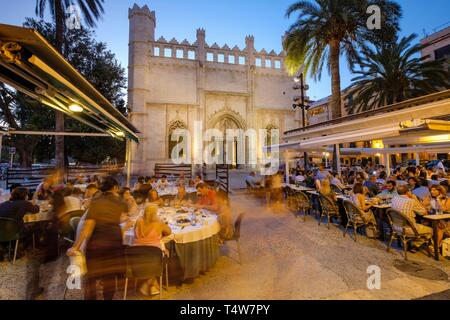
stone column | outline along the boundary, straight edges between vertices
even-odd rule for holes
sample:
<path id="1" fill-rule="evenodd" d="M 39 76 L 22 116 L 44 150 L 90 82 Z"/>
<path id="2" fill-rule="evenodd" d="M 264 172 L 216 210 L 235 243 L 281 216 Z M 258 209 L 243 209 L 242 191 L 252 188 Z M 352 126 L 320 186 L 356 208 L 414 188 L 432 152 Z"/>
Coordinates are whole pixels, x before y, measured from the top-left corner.
<path id="1" fill-rule="evenodd" d="M 247 36 L 245 40 L 246 44 L 245 52 L 246 54 L 247 78 L 247 94 L 248 94 L 246 110 L 246 115 L 247 129 L 254 129 L 258 131 L 256 117 L 256 112 L 254 104 L 255 72 L 255 59 L 254 36 Z M 257 145 L 258 151 L 260 151 L 264 145 L 264 141 L 258 141 Z M 260 152 L 256 153 L 260 154 Z"/>
<path id="2" fill-rule="evenodd" d="M 206 33 L 204 29 L 197 29 L 197 46 L 196 50 L 197 62 L 197 106 L 198 104 L 197 120 L 204 124 L 202 130 L 206 130 L 206 114 L 205 91 L 205 75 L 206 53 Z M 197 146 L 198 150 L 203 150 L 203 142 L 201 142 L 201 146 Z"/>
<path id="3" fill-rule="evenodd" d="M 148 75 L 149 64 L 148 57 L 151 50 L 151 41 L 154 41 L 156 22 L 155 12 L 150 10 L 146 5 L 141 8 L 135 4 L 129 11 L 129 64 L 128 87 L 128 103 L 131 110 L 129 118 L 132 123 L 141 132 L 139 144 L 132 144 L 131 151 L 131 171 L 133 175 L 144 174 L 145 168 L 145 162 L 147 130 L 147 121 L 146 102 L 149 91 Z"/>

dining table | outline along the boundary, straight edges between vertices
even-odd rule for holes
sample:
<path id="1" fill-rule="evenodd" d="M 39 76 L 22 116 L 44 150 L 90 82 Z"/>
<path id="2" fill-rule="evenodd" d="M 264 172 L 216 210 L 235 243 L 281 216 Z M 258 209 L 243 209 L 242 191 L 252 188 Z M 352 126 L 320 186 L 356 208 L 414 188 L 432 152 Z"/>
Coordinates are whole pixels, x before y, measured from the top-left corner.
<path id="1" fill-rule="evenodd" d="M 440 222 L 450 220 L 450 212 L 444 212 L 444 214 L 429 215 L 423 216 L 423 218 L 429 221 L 431 221 L 433 229 L 434 254 L 434 259 L 437 261 L 441 260 L 440 259 L 439 249 L 438 236 L 438 230 Z"/>
<path id="2" fill-rule="evenodd" d="M 159 207 L 158 212 L 159 219 L 168 225 L 172 231 L 171 235 L 162 239 L 161 244 L 162 248 L 171 253 L 170 260 L 177 259 L 182 271 L 181 280 L 193 279 L 199 276 L 199 274 L 207 271 L 214 266 L 219 256 L 219 238 L 220 226 L 217 215 L 212 212 L 205 210 L 200 210 L 189 207 Z M 132 227 L 124 232 L 123 243 L 127 246 L 132 246 L 135 239 L 134 226 L 130 226 Z M 134 216 L 129 219 L 135 223 L 143 214 L 144 209 L 141 205 L 139 212 Z"/>

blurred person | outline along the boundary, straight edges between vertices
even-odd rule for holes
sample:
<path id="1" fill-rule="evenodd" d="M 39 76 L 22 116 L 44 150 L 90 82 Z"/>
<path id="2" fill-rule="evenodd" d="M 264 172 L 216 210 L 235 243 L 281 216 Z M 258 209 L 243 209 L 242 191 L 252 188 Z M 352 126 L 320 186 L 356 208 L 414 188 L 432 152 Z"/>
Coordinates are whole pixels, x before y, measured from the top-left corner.
<path id="1" fill-rule="evenodd" d="M 366 221 L 373 225 L 375 227 L 377 227 L 377 223 L 374 215 L 372 211 L 371 212 L 372 204 L 370 204 L 366 203 L 366 198 L 368 190 L 360 183 L 356 183 L 353 188 L 353 193 L 351 196 L 351 203 L 352 201 L 354 205 L 360 209 L 362 214 Z"/>
<path id="2" fill-rule="evenodd" d="M 431 177 L 431 181 L 430 179 L 429 183 L 430 188 L 432 185 L 439 185 L 439 178 L 437 174 L 434 174 Z"/>
<path id="3" fill-rule="evenodd" d="M 254 189 L 259 187 L 261 183 L 261 181 L 260 180 L 256 178 L 256 173 L 253 171 L 249 173 L 249 174 L 245 179 L 246 183 L 252 188 Z"/>
<path id="4" fill-rule="evenodd" d="M 86 187 L 86 191 L 85 191 L 82 203 L 84 208 L 89 208 L 90 203 L 92 200 L 92 199 L 101 194 L 101 193 L 96 184 L 91 183 Z"/>
<path id="5" fill-rule="evenodd" d="M 344 190 L 345 188 L 346 187 L 341 178 L 337 172 L 333 172 L 332 174 L 332 178 L 330 182 L 330 184 L 335 186 L 339 188 L 340 190 Z"/>
<path id="6" fill-rule="evenodd" d="M 328 172 L 323 164 L 320 164 L 319 167 L 319 169 L 316 174 L 316 178 L 321 181 L 325 179 L 329 179 L 330 177 L 330 173 Z"/>
<path id="7" fill-rule="evenodd" d="M 46 179 L 37 186 L 36 191 L 34 194 L 34 198 L 41 201 L 50 199 L 53 192 L 54 177 L 47 177 Z"/>
<path id="8" fill-rule="evenodd" d="M 421 201 L 423 201 L 431 196 L 430 193 L 427 180 L 419 179 L 421 180 L 417 180 L 417 182 L 416 187 L 412 190 L 411 190 L 413 194 L 417 196 L 417 198 Z"/>
<path id="9" fill-rule="evenodd" d="M 369 180 L 364 182 L 363 186 L 367 188 L 369 192 L 369 196 L 372 197 L 376 196 L 379 192 L 379 191 L 377 183 L 377 176 L 375 175 L 371 175 L 369 179 Z"/>
<path id="10" fill-rule="evenodd" d="M 331 187 L 330 182 L 328 179 L 324 179 L 323 181 L 322 179 L 320 190 L 319 188 L 319 193 L 322 195 L 331 199 L 335 202 L 337 201 L 337 197 L 335 193 L 335 192 L 332 191 Z"/>
<path id="11" fill-rule="evenodd" d="M 427 198 L 424 202 L 424 204 L 429 210 L 429 212 L 436 214 L 440 214 L 444 212 L 450 212 L 450 198 L 447 197 L 447 193 L 446 189 L 442 186 L 432 185 L 430 189 L 431 198 Z M 449 231 L 450 223 L 449 221 L 440 221 L 438 228 L 438 232 L 437 236 L 438 240 L 438 244 L 440 247 L 445 234 L 449 235 Z"/>
<path id="12" fill-rule="evenodd" d="M 200 175 L 196 175 L 194 181 L 194 187 L 197 188 L 197 185 L 202 184 L 204 184 L 204 182 L 201 177 Z"/>
<path id="13" fill-rule="evenodd" d="M 87 213 L 80 232 L 73 246 L 68 252 L 68 256 L 78 255 L 83 244 L 86 243 L 86 263 L 87 269 L 85 289 L 85 300 L 96 300 L 97 296 L 96 287 L 97 281 L 101 281 L 103 285 L 103 296 L 105 300 L 112 300 L 116 289 L 115 282 L 116 276 L 122 279 L 125 272 L 125 263 L 120 224 L 122 215 L 126 213 L 127 209 L 127 204 L 119 197 L 119 185 L 116 179 L 109 177 L 105 177 L 100 184 L 101 195 L 92 200 L 90 207 Z"/>
<path id="14" fill-rule="evenodd" d="M 29 192 L 29 188 L 20 187 L 16 187 L 12 192 L 9 201 L 4 202 L 0 204 L 0 217 L 14 219 L 19 225 L 23 226 L 23 219 L 26 214 L 36 214 L 40 212 L 40 208 L 32 202 L 28 201 Z"/>
<path id="15" fill-rule="evenodd" d="M 183 206 L 190 206 L 192 203 L 192 201 L 188 198 L 185 186 L 183 185 L 179 185 L 177 190 L 177 194 L 175 197 L 172 202 L 172 206 L 178 207 Z"/>
<path id="16" fill-rule="evenodd" d="M 139 213 L 139 209 L 137 204 L 131 192 L 130 188 L 125 187 L 121 189 L 119 194 L 127 206 L 126 216 L 128 217 L 132 217 Z"/>
<path id="17" fill-rule="evenodd" d="M 207 185 L 203 183 L 201 183 L 197 185 L 197 187 L 198 197 L 197 202 L 194 206 L 200 209 L 203 209 L 208 210 L 213 212 L 217 212 L 219 208 L 218 206 L 217 199 L 217 192 L 214 190 L 209 189 Z"/>
<path id="18" fill-rule="evenodd" d="M 159 248 L 164 253 L 164 248 L 161 244 L 162 238 L 172 234 L 171 228 L 160 220 L 157 215 L 158 211 L 158 207 L 151 204 L 146 207 L 143 216 L 137 220 L 134 231 L 135 235 L 133 246 L 147 246 Z M 151 279 L 147 279 L 140 288 L 140 292 L 144 295 L 155 295 L 159 294 L 161 289 L 156 278 Z"/>
<path id="19" fill-rule="evenodd" d="M 140 190 L 141 186 L 145 183 L 145 178 L 143 176 L 139 176 L 137 182 L 134 184 L 133 191 L 137 191 Z"/>
<path id="20" fill-rule="evenodd" d="M 158 180 L 157 184 L 157 188 L 159 189 L 163 189 L 167 188 L 170 184 L 168 180 L 166 175 L 164 175 L 161 177 L 162 178 Z"/>
<path id="21" fill-rule="evenodd" d="M 181 186 L 179 185 L 185 186 L 187 183 L 188 182 L 186 178 L 185 179 L 185 174 L 183 173 L 181 173 L 176 181 L 176 186 Z"/>
<path id="22" fill-rule="evenodd" d="M 391 200 L 393 197 L 398 195 L 396 188 L 396 183 L 393 181 L 387 181 L 385 187 L 385 188 L 382 192 L 377 195 L 378 198 L 383 199 Z"/>
<path id="23" fill-rule="evenodd" d="M 219 235 L 221 242 L 232 238 L 234 234 L 234 227 L 232 217 L 231 208 L 226 193 L 220 191 L 217 198 L 218 204 L 219 209 L 217 213 L 218 217 L 218 221 L 221 227 Z"/>
<path id="24" fill-rule="evenodd" d="M 149 191 L 147 200 L 146 201 L 147 204 L 154 204 L 158 206 L 162 206 L 164 203 L 163 199 L 160 198 L 158 193 L 157 190 L 153 189 Z"/>

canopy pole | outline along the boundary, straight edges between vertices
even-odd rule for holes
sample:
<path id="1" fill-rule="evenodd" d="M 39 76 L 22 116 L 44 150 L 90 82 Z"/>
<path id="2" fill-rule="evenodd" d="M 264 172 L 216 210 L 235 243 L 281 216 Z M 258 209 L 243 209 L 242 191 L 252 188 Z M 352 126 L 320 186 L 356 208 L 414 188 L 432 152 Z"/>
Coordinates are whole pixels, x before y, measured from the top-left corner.
<path id="1" fill-rule="evenodd" d="M 129 189 L 130 188 L 131 180 L 131 145 L 132 141 L 130 139 L 126 139 L 126 185 Z"/>
<path id="2" fill-rule="evenodd" d="M 340 146 L 341 145 L 337 144 L 335 146 L 335 155 L 336 167 L 335 165 L 338 175 L 341 176 L 342 171 L 341 166 L 341 162 L 340 164 L 341 158 Z"/>
<path id="3" fill-rule="evenodd" d="M 285 166 L 285 170 L 286 184 L 290 184 L 290 180 L 289 171 L 290 171 L 289 166 L 289 160 L 288 151 L 285 151 L 284 154 Z"/>
<path id="4" fill-rule="evenodd" d="M 391 175 L 391 162 L 390 155 L 391 154 L 387 153 L 382 156 L 384 156 L 384 160 L 387 173 L 387 176 L 390 177 Z M 387 148 L 390 146 L 386 145 L 385 147 Z"/>

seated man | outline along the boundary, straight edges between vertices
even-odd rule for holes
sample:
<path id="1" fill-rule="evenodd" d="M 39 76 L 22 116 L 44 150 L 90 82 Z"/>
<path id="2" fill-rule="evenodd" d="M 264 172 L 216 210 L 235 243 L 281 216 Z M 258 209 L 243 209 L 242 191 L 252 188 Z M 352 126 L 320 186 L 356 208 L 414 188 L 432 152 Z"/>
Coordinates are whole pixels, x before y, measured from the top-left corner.
<path id="1" fill-rule="evenodd" d="M 398 195 L 392 199 L 392 209 L 396 210 L 406 215 L 414 225 L 419 233 L 419 234 L 424 235 L 432 235 L 433 231 L 430 227 L 420 224 L 416 223 L 416 214 L 423 215 L 427 215 L 427 210 L 425 206 L 420 203 L 415 195 L 414 196 L 407 186 L 401 186 L 397 188 Z M 423 243 L 414 242 L 413 244 L 417 247 Z"/>
<path id="2" fill-rule="evenodd" d="M 369 191 L 370 198 L 376 196 L 379 192 L 378 186 L 377 183 L 377 176 L 375 175 L 371 175 L 369 179 L 369 180 L 364 183 L 364 187 L 366 187 Z"/>
<path id="3" fill-rule="evenodd" d="M 430 193 L 428 186 L 428 181 L 424 179 L 420 179 L 422 180 L 418 180 L 418 187 L 412 190 L 412 193 L 417 196 L 417 198 L 421 201 L 423 201 L 431 196 Z"/>
<path id="4" fill-rule="evenodd" d="M 261 182 L 256 177 L 256 173 L 252 171 L 249 174 L 245 179 L 247 185 L 251 188 L 258 188 L 260 186 Z"/>
<path id="5" fill-rule="evenodd" d="M 12 191 L 10 200 L 0 204 L 0 217 L 13 219 L 17 221 L 21 226 L 23 223 L 23 217 L 27 214 L 34 214 L 39 213 L 40 209 L 39 206 L 35 205 L 28 200 L 28 196 L 29 192 L 28 188 L 18 187 Z"/>
<path id="6" fill-rule="evenodd" d="M 399 196 L 398 195 L 396 188 L 396 183 L 393 181 L 387 181 L 386 185 L 385 190 L 382 191 L 377 197 L 381 199 L 391 199 L 395 196 Z"/>
<path id="7" fill-rule="evenodd" d="M 201 209 L 205 209 L 211 211 L 217 212 L 219 208 L 217 200 L 217 192 L 213 190 L 209 189 L 207 185 L 203 183 L 197 184 L 198 198 L 197 202 L 195 206 L 196 207 Z"/>
<path id="8" fill-rule="evenodd" d="M 330 184 L 335 186 L 339 188 L 340 190 L 344 190 L 345 189 L 345 185 L 343 183 L 338 173 L 337 172 L 333 172 L 332 175 L 333 176 L 330 182 Z"/>

